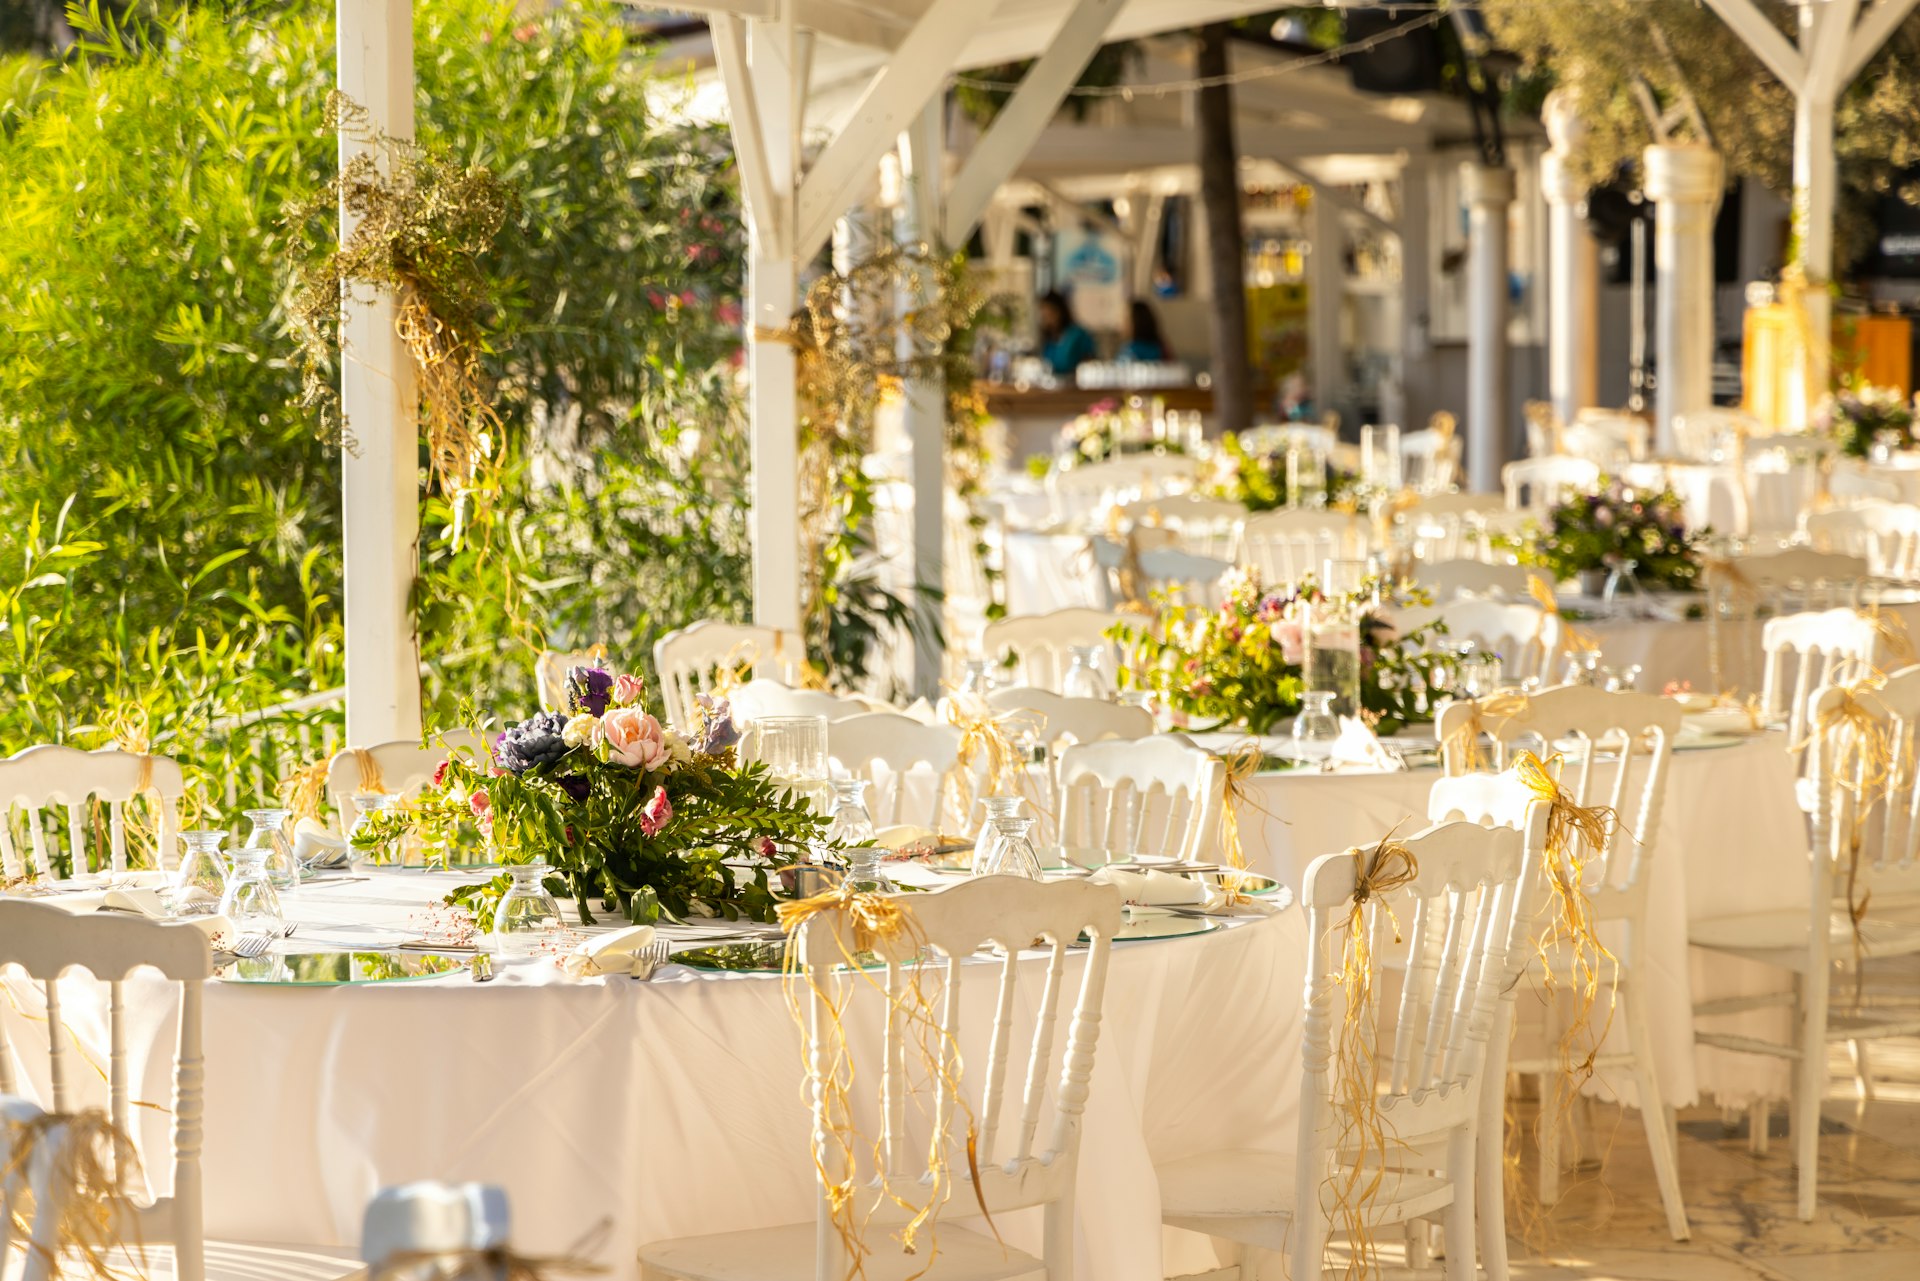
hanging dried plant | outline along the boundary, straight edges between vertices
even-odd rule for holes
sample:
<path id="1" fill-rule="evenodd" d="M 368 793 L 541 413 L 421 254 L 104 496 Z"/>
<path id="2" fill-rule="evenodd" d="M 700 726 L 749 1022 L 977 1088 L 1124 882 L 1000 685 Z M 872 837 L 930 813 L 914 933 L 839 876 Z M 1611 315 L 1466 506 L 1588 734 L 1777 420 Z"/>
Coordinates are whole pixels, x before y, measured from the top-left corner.
<path id="1" fill-rule="evenodd" d="M 334 359 L 343 344 L 342 319 L 355 293 L 369 287 L 391 291 L 397 302 L 395 329 L 413 359 L 432 484 L 455 506 L 455 543 L 468 500 L 483 506 L 499 491 L 496 467 L 502 429 L 482 363 L 496 311 L 482 258 L 518 208 L 512 188 L 483 166 L 463 166 L 449 156 L 373 129 L 365 109 L 337 91 L 329 96 L 324 124 L 366 143 L 330 183 L 286 214 L 298 273 L 291 308 L 292 329 L 299 343 L 303 382 L 301 405 L 315 412 L 319 431 L 352 449 L 351 425 L 341 414 Z M 335 230 L 341 217 L 352 230 L 336 244 Z"/>

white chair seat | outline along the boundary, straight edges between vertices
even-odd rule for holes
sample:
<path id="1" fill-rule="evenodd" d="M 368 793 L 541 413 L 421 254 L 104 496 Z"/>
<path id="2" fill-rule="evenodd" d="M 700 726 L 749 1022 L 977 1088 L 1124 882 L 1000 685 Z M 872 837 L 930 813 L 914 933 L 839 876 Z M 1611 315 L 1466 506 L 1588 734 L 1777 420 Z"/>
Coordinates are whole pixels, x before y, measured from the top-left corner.
<path id="1" fill-rule="evenodd" d="M 1296 1155 L 1243 1149 L 1206 1153 L 1155 1167 L 1161 1191 L 1163 1221 L 1173 1226 L 1281 1250 L 1286 1249 L 1296 1202 Z M 1454 1193 L 1444 1176 L 1389 1170 L 1367 1212 L 1370 1222 L 1395 1223 L 1431 1214 L 1451 1203 Z"/>
<path id="2" fill-rule="evenodd" d="M 816 1225 L 808 1223 L 759 1230 L 674 1239 L 642 1247 L 640 1258 L 643 1277 L 668 1276 L 691 1281 L 814 1281 Z M 945 1281 L 997 1281 L 1043 1271 L 1043 1261 L 983 1235 L 942 1223 L 937 1236 L 938 1261 L 933 1275 Z M 869 1228 L 870 1253 L 863 1266 L 868 1281 L 903 1281 L 929 1266 L 926 1253 L 906 1255 L 881 1224 Z M 971 1202 L 971 1192 L 961 1187 L 949 1204 L 948 1218 L 964 1215 Z"/>
<path id="3" fill-rule="evenodd" d="M 1712 918 L 1689 924 L 1689 942 L 1694 946 L 1735 953 L 1806 953 L 1808 946 L 1808 913 L 1803 907 Z M 1861 947 L 1867 958 L 1920 954 L 1920 904 L 1896 901 L 1890 904 L 1872 902 L 1860 924 Z M 1836 912 L 1829 919 L 1829 942 L 1837 957 L 1851 958 L 1854 944 L 1852 927 L 1843 914 Z M 1888 915 L 1894 906 L 1906 908 L 1897 919 Z M 1782 957 L 1774 962 L 1785 965 L 1790 958 Z"/>
<path id="4" fill-rule="evenodd" d="M 207 1281 L 359 1281 L 367 1275 L 366 1268 L 351 1248 L 330 1249 L 209 1241 L 205 1243 Z M 176 1274 L 171 1248 L 154 1245 L 143 1260 L 134 1251 L 121 1250 L 111 1262 L 114 1275 L 132 1281 L 173 1281 Z M 26 1260 L 19 1245 L 0 1276 L 3 1281 L 19 1281 Z M 62 1263 L 62 1275 L 80 1276 L 87 1274 L 78 1257 Z"/>

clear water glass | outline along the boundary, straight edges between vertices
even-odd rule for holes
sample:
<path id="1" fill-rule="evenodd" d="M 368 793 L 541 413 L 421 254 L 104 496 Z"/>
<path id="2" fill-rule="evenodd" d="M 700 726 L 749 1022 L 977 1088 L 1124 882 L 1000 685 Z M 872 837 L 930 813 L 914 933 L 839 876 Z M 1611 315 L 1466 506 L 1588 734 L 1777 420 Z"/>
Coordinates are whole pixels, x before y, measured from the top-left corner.
<path id="1" fill-rule="evenodd" d="M 184 848 L 178 867 L 170 883 L 168 899 L 168 914 L 178 917 L 207 915 L 217 911 L 226 890 L 228 867 L 220 849 L 228 834 L 223 830 L 203 829 L 184 831 L 179 834 Z"/>
<path id="2" fill-rule="evenodd" d="M 496 953 L 507 956 L 528 956 L 538 954 L 546 943 L 558 936 L 561 929 L 561 917 L 558 902 L 544 886 L 543 879 L 550 869 L 544 862 L 508 865 L 505 869 L 512 883 L 495 908 L 491 935 Z"/>
<path id="3" fill-rule="evenodd" d="M 876 838 L 876 829 L 864 797 L 870 781 L 863 779 L 835 780 L 832 785 L 834 794 L 833 809 L 823 838 L 826 843 L 845 846 L 870 845 Z"/>
<path id="4" fill-rule="evenodd" d="M 828 756 L 828 722 L 824 716 L 766 716 L 754 721 L 742 741 L 743 760 L 765 763 L 774 782 L 782 786 L 788 793 L 806 801 L 817 812 L 826 810 L 832 800 L 832 780 Z"/>
<path id="5" fill-rule="evenodd" d="M 1292 730 L 1293 753 L 1296 759 L 1316 763 L 1326 761 L 1340 732 L 1338 718 L 1332 706 L 1335 693 L 1329 690 L 1311 690 L 1303 693 L 1301 710 L 1295 718 Z"/>
<path id="6" fill-rule="evenodd" d="M 404 861 L 394 857 L 390 846 L 385 843 L 363 846 L 355 839 L 366 829 L 372 827 L 375 820 L 400 801 L 398 794 L 379 792 L 355 793 L 352 799 L 358 813 L 349 835 L 350 857 L 357 863 L 362 860 L 371 860 L 377 863 Z"/>
<path id="7" fill-rule="evenodd" d="M 969 659 L 964 662 L 962 679 L 957 691 L 963 695 L 974 695 L 983 699 L 992 691 L 993 685 L 989 664 L 986 659 Z"/>
<path id="8" fill-rule="evenodd" d="M 301 870 L 285 828 L 292 811 L 284 809 L 257 809 L 243 813 L 252 825 L 244 848 L 265 850 L 265 873 L 275 889 L 297 889 L 301 882 Z"/>
<path id="9" fill-rule="evenodd" d="M 284 930 L 284 912 L 268 866 L 274 852 L 269 845 L 250 845 L 233 852 L 231 873 L 227 878 L 218 910 L 231 921 L 236 937 L 252 934 L 265 934 L 275 938 Z"/>
<path id="10" fill-rule="evenodd" d="M 1043 879 L 1041 866 L 1030 836 L 1033 819 L 1017 815 L 1004 815 L 992 820 L 995 837 L 983 865 L 977 862 L 974 869 L 975 876 L 1000 875 L 1038 881 Z"/>
<path id="11" fill-rule="evenodd" d="M 1105 701 L 1111 697 L 1112 688 L 1100 663 L 1100 646 L 1071 646 L 1070 651 L 1070 667 L 1063 677 L 1061 694 L 1070 698 L 1091 698 Z"/>
<path id="12" fill-rule="evenodd" d="M 1015 818 L 1020 817 L 1023 798 L 1016 796 L 987 796 L 981 800 L 985 811 L 985 817 L 976 836 L 970 866 L 974 874 L 984 874 L 980 871 L 986 863 L 993 843 L 997 837 L 996 820 L 1003 818 Z"/>

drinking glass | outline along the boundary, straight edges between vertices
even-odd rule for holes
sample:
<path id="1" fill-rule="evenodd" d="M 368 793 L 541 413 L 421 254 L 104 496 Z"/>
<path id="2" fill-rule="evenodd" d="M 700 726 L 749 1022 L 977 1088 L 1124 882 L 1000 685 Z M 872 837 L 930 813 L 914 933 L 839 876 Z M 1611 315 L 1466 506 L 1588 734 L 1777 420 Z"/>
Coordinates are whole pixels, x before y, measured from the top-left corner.
<path id="1" fill-rule="evenodd" d="M 830 804 L 832 795 L 827 743 L 827 719 L 823 716 L 765 716 L 754 722 L 742 745 L 746 750 L 744 759 L 762 762 L 767 766 L 773 781 L 817 811 Z"/>
<path id="2" fill-rule="evenodd" d="M 249 845 L 233 853 L 231 874 L 226 880 L 218 911 L 231 921 L 236 938 L 249 934 L 264 934 L 275 938 L 284 930 L 284 914 L 268 865 L 273 855 L 271 845 Z"/>
<path id="3" fill-rule="evenodd" d="M 244 848 L 265 850 L 264 869 L 274 889 L 297 889 L 301 882 L 301 871 L 285 829 L 292 812 L 284 809 L 256 809 L 243 814 L 253 825 Z"/>
<path id="4" fill-rule="evenodd" d="M 1293 753 L 1297 759 L 1318 763 L 1327 759 L 1340 732 L 1338 718 L 1332 707 L 1334 692 L 1330 690 L 1310 690 L 1302 694 L 1302 708 L 1295 718 L 1292 731 Z"/>
<path id="5" fill-rule="evenodd" d="M 225 893 L 228 867 L 219 850 L 227 835 L 224 830 L 186 830 L 179 834 L 184 847 L 179 866 L 171 881 L 168 904 L 169 914 L 177 917 L 207 915 L 216 911 Z"/>
<path id="6" fill-rule="evenodd" d="M 987 814 L 976 836 L 970 866 L 975 875 L 981 874 L 990 854 L 993 843 L 997 838 L 996 819 L 1019 817 L 1024 798 L 1016 796 L 987 796 L 981 800 Z"/>
<path id="7" fill-rule="evenodd" d="M 988 662 L 984 659 L 967 659 L 963 667 L 963 676 L 958 692 L 964 695 L 975 695 L 983 700 L 991 691 L 993 686 Z"/>
<path id="8" fill-rule="evenodd" d="M 1043 879 L 1041 867 L 1030 837 L 1033 820 L 1019 815 L 1003 815 L 992 819 L 995 837 L 983 865 L 977 861 L 973 873 L 978 876 L 1001 875 L 1037 881 Z"/>
<path id="9" fill-rule="evenodd" d="M 872 843 L 876 838 L 876 829 L 864 798 L 870 781 L 863 779 L 835 780 L 832 785 L 834 795 L 833 810 L 823 838 L 829 844 L 852 846 Z"/>
<path id="10" fill-rule="evenodd" d="M 542 880 L 550 869 L 544 862 L 507 865 L 511 884 L 495 908 L 491 935 L 495 951 L 504 956 L 527 956 L 537 954 L 544 943 L 558 934 L 561 927 L 560 911 L 556 900 L 545 888 Z"/>
<path id="11" fill-rule="evenodd" d="M 398 795 L 389 793 L 364 792 L 354 794 L 353 801 L 358 813 L 349 835 L 350 858 L 356 863 L 364 859 L 379 863 L 391 861 L 400 862 L 404 859 L 392 857 L 393 851 L 386 842 L 363 846 L 355 839 L 373 826 L 375 821 L 401 799 Z"/>
<path id="12" fill-rule="evenodd" d="M 1106 700 L 1111 696 L 1111 687 L 1100 665 L 1100 646 L 1071 646 L 1070 651 L 1071 662 L 1062 682 L 1062 693 L 1064 697 Z"/>

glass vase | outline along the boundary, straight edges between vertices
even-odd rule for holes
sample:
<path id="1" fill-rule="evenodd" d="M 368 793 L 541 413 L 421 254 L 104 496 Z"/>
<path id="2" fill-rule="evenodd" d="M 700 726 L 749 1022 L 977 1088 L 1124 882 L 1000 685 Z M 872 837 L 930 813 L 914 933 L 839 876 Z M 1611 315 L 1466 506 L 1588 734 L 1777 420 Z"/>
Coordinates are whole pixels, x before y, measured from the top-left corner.
<path id="1" fill-rule="evenodd" d="M 544 887 L 543 880 L 550 869 L 544 862 L 508 865 L 505 869 L 512 882 L 495 908 L 491 935 L 496 953 L 506 956 L 528 956 L 538 954 L 561 930 L 560 910 L 556 898 Z"/>
<path id="2" fill-rule="evenodd" d="M 168 910 L 170 915 L 178 917 L 207 915 L 216 912 L 225 893 L 229 869 L 220 849 L 227 836 L 225 830 L 185 830 L 179 835 L 185 849 L 170 884 Z"/>
<path id="3" fill-rule="evenodd" d="M 264 871 L 275 890 L 297 889 L 301 882 L 301 870 L 285 828 L 292 811 L 281 809 L 257 809 L 243 813 L 252 825 L 244 849 L 264 850 Z"/>
<path id="4" fill-rule="evenodd" d="M 1360 627 L 1357 609 L 1344 598 L 1324 597 L 1305 603 L 1303 677 L 1304 689 L 1309 692 L 1325 692 L 1331 695 L 1331 712 L 1337 716 L 1357 716 L 1360 705 Z"/>
<path id="5" fill-rule="evenodd" d="M 401 799 L 396 793 L 355 793 L 353 800 L 357 813 L 349 838 L 350 857 L 356 864 L 363 859 L 378 863 L 404 863 L 404 856 L 397 856 L 391 845 L 385 842 L 361 844 L 365 834 L 372 830 L 377 820 Z"/>

